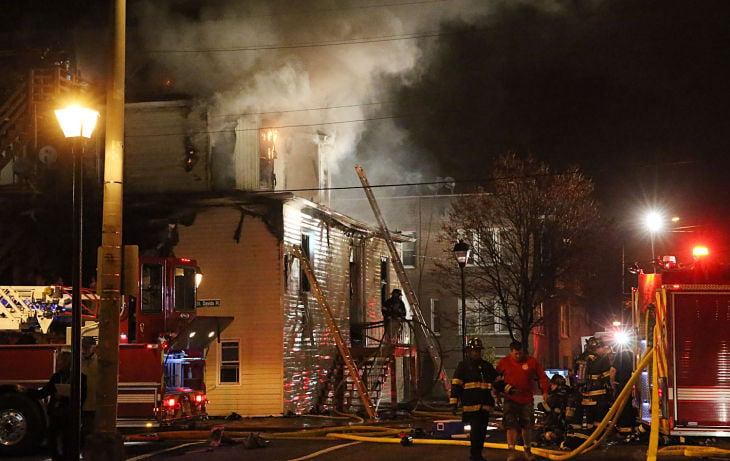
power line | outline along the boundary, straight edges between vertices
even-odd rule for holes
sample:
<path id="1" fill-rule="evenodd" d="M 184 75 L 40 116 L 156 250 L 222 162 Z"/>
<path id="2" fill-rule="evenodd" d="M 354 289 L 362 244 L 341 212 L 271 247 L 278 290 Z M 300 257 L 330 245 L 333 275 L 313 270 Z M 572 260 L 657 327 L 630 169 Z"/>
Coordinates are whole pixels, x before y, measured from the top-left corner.
<path id="1" fill-rule="evenodd" d="M 237 52 L 250 51 L 256 51 L 284 49 L 312 48 L 384 42 L 410 40 L 435 37 L 453 34 L 458 32 L 443 33 L 439 32 L 428 32 L 426 33 L 419 33 L 376 37 L 346 40 L 340 40 L 324 42 L 316 42 L 286 45 L 278 44 L 221 48 L 180 49 L 157 49 L 147 50 L 147 52 L 155 54 L 172 54 L 205 53 Z"/>
<path id="2" fill-rule="evenodd" d="M 208 117 L 215 118 L 222 117 L 253 116 L 273 114 L 279 114 L 325 110 L 336 109 L 360 107 L 376 105 L 381 105 L 394 104 L 391 102 L 371 102 L 367 103 L 363 103 L 346 105 L 330 106 L 326 106 L 313 108 L 295 109 L 269 110 L 271 111 L 234 114 L 212 114 Z"/>
<path id="3" fill-rule="evenodd" d="M 326 122 L 310 123 L 270 126 L 265 126 L 250 128 L 224 129 L 216 130 L 211 130 L 191 131 L 183 133 L 157 133 L 145 134 L 125 135 L 130 138 L 161 136 L 187 136 L 197 134 L 211 134 L 218 133 L 241 132 L 274 129 L 296 128 L 313 127 L 327 125 L 333 125 L 355 123 L 361 123 L 407 117 L 413 114 L 404 114 L 402 115 L 392 115 L 377 117 Z"/>

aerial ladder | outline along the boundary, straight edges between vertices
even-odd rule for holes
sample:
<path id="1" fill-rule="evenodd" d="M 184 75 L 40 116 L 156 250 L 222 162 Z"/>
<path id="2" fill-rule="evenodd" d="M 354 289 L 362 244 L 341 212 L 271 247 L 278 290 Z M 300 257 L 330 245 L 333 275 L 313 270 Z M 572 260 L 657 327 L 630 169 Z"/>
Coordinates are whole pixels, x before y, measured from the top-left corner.
<path id="1" fill-rule="evenodd" d="M 406 274 L 399 253 L 394 244 L 364 171 L 361 166 L 355 164 L 355 169 L 359 177 L 367 197 L 371 206 L 389 250 L 394 268 L 412 311 L 417 321 L 417 327 L 424 339 L 430 356 L 446 391 L 450 391 L 450 381 L 442 365 L 442 360 L 439 347 L 433 336 L 428 330 L 417 299 Z"/>
<path id="2" fill-rule="evenodd" d="M 300 260 L 300 264 L 306 275 L 310 283 L 311 288 L 323 313 L 329 329 L 332 333 L 338 349 L 357 390 L 361 401 L 371 421 L 376 420 L 376 412 L 368 390 L 360 376 L 358 369 L 351 355 L 350 350 L 344 340 L 333 315 L 326 297 L 319 284 L 310 263 L 309 258 L 305 255 L 300 246 L 296 245 L 293 248 L 293 254 Z"/>
<path id="3" fill-rule="evenodd" d="M 47 332 L 55 318 L 71 314 L 72 294 L 70 288 L 59 286 L 0 286 L 0 330 L 19 331 L 26 328 L 34 328 L 36 321 L 43 334 Z M 98 299 L 94 293 L 85 289 L 81 294 L 82 316 L 93 319 L 96 315 L 98 304 Z"/>

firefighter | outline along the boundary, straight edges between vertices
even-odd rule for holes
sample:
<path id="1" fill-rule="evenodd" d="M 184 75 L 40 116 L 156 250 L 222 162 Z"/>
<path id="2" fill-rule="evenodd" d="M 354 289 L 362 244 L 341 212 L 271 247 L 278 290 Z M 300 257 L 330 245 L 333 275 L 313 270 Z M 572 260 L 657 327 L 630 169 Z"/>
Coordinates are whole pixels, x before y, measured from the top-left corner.
<path id="1" fill-rule="evenodd" d="M 582 356 L 585 363 L 585 373 L 583 378 L 582 401 L 581 401 L 583 424 L 587 429 L 592 429 L 600 423 L 609 410 L 611 401 L 611 387 L 610 383 L 611 365 L 608 353 L 609 349 L 600 338 L 592 337 L 587 340 L 586 350 Z"/>
<path id="2" fill-rule="evenodd" d="M 541 437 L 547 443 L 559 444 L 564 438 L 566 426 L 566 419 L 565 414 L 570 392 L 570 388 L 567 386 L 565 378 L 558 374 L 554 374 L 550 380 L 550 389 L 547 401 L 539 403 L 538 407 L 545 415 L 543 421 Z"/>
<path id="3" fill-rule="evenodd" d="M 402 326 L 402 322 L 405 321 L 406 313 L 405 303 L 402 300 L 402 291 L 399 289 L 393 289 L 391 293 L 391 297 L 384 301 L 381 311 L 384 319 L 384 335 L 388 338 L 387 342 L 392 344 L 396 342 L 400 334 Z"/>
<path id="4" fill-rule="evenodd" d="M 71 365 L 72 355 L 70 351 L 63 351 L 58 354 L 57 360 L 56 371 L 45 385 L 40 389 L 29 391 L 29 395 L 37 399 L 50 398 L 47 406 L 48 422 L 47 435 L 52 461 L 60 461 L 70 459 L 68 453 L 70 449 L 67 443 L 72 439 L 72 431 L 79 429 L 71 427 L 69 421 L 71 414 L 70 388 L 71 382 Z M 82 372 L 81 379 L 81 402 L 83 405 L 86 395 L 86 377 Z"/>
<path id="5" fill-rule="evenodd" d="M 633 354 L 628 347 L 621 345 L 613 361 L 611 371 L 611 376 L 613 388 L 613 394 L 616 398 L 625 387 L 630 379 L 633 372 Z M 628 398 L 624 405 L 616 420 L 617 432 L 622 435 L 628 438 L 633 434 L 637 423 L 637 412 L 632 403 L 631 398 Z"/>
<path id="6" fill-rule="evenodd" d="M 474 338 L 468 342 L 467 348 L 468 358 L 459 363 L 453 377 L 451 390 L 450 403 L 455 411 L 459 403 L 461 404 L 463 423 L 471 425 L 470 438 L 470 461 L 483 461 L 482 450 L 485 441 L 490 411 L 494 408 L 494 398 L 492 394 L 492 386 L 498 374 L 492 364 L 482 358 L 482 343 L 480 339 Z"/>

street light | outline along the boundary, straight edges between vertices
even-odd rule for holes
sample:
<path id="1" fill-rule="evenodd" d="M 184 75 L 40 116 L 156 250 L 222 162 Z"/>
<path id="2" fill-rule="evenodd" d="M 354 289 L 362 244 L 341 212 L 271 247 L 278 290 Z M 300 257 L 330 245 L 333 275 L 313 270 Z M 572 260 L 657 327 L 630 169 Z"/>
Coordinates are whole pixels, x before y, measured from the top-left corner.
<path id="1" fill-rule="evenodd" d="M 98 111 L 73 105 L 64 109 L 56 110 L 55 114 L 66 138 L 70 138 L 72 145 L 73 177 L 72 182 L 73 221 L 72 288 L 72 337 L 71 341 L 72 353 L 71 397 L 71 417 L 69 423 L 73 429 L 72 438 L 69 442 L 69 459 L 79 460 L 80 449 L 81 399 L 81 290 L 83 238 L 82 232 L 83 214 L 83 167 L 82 162 L 83 148 L 83 139 L 91 137 L 99 115 Z M 81 152 L 77 152 L 77 143 L 81 144 Z"/>
<path id="2" fill-rule="evenodd" d="M 466 314 L 465 284 L 464 269 L 467 263 L 471 251 L 469 245 L 461 239 L 456 243 L 453 249 L 453 252 L 460 269 L 461 285 L 461 302 L 462 306 L 461 315 L 461 321 L 462 347 L 464 360 L 467 358 L 467 351 Z"/>
<path id="3" fill-rule="evenodd" d="M 645 217 L 645 226 L 650 234 L 651 247 L 652 263 L 652 267 L 654 268 L 654 272 L 656 272 L 655 240 L 655 234 L 663 229 L 664 225 L 664 216 L 657 211 L 650 211 Z"/>

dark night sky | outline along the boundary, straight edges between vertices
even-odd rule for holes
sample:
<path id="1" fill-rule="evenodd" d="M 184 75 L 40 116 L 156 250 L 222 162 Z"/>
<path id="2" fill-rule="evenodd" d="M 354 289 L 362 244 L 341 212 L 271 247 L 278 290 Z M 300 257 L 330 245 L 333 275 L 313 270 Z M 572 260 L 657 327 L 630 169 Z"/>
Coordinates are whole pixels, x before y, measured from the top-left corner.
<path id="1" fill-rule="evenodd" d="M 730 203 L 726 179 L 730 165 L 730 62 L 728 58 L 730 1 L 622 0 L 506 1 L 304 0 L 295 3 L 282 0 L 261 1 L 129 0 L 128 94 L 157 85 L 161 76 L 171 76 L 180 92 L 198 96 L 219 95 L 219 100 L 238 101 L 221 109 L 247 113 L 280 110 L 278 124 L 292 123 L 294 109 L 362 104 L 359 110 L 309 114 L 313 120 L 334 122 L 339 138 L 348 140 L 335 185 L 358 185 L 350 165 L 356 162 L 364 165 L 372 183 L 422 181 L 451 176 L 459 180 L 483 179 L 495 155 L 509 150 L 538 157 L 559 170 L 575 163 L 594 180 L 605 214 L 636 237 L 636 213 L 655 203 L 692 225 L 712 226 L 713 232 L 726 234 Z M 101 2 L 88 0 L 26 1 L 3 1 L 3 47 L 19 47 L 49 39 L 58 42 L 76 41 L 96 31 L 106 14 Z M 423 32 L 422 38 L 342 46 L 183 54 L 174 50 L 195 48 L 324 42 L 365 37 L 400 37 Z M 91 74 L 101 52 L 98 41 L 77 56 Z M 347 127 L 345 120 L 386 119 Z M 56 6 L 73 5 L 71 12 L 56 11 Z M 67 24 L 77 33 L 69 36 Z M 285 81 L 285 70 L 293 72 Z"/>

